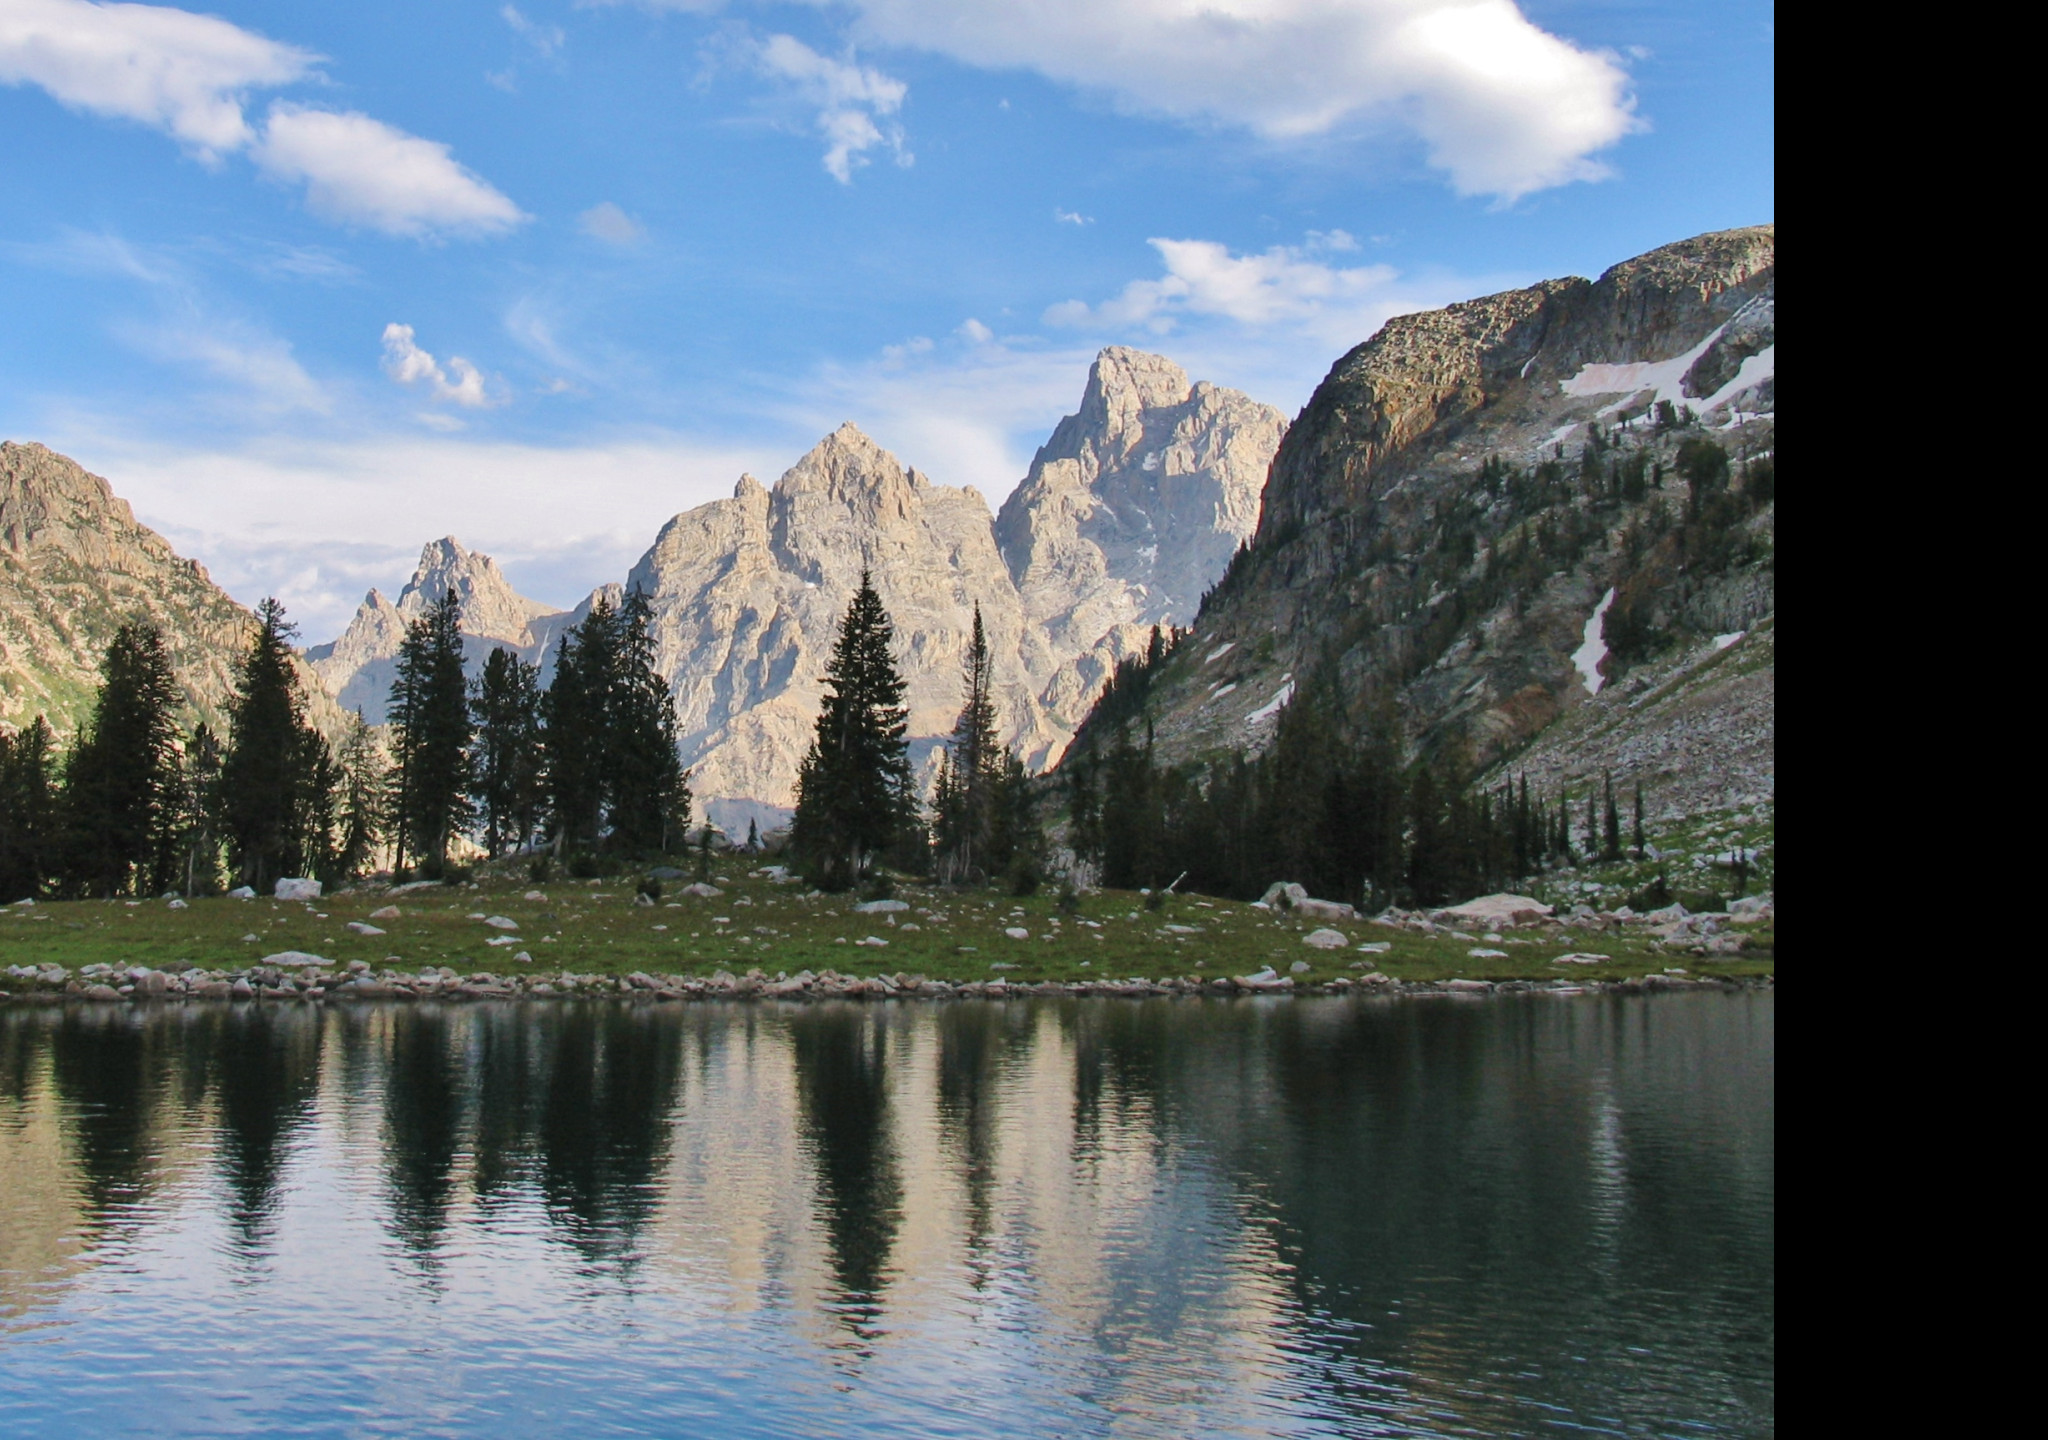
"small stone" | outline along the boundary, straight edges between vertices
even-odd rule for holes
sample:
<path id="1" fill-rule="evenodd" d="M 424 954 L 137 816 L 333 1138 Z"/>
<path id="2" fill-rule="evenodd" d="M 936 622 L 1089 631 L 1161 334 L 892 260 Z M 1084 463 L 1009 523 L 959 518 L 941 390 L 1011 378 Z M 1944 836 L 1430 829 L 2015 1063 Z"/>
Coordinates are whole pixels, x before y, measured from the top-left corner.
<path id="1" fill-rule="evenodd" d="M 399 907 L 395 905 L 387 905 L 371 912 L 368 918 L 372 920 L 393 920 L 401 918 L 402 913 Z"/>
<path id="2" fill-rule="evenodd" d="M 1492 959 L 1497 958 L 1506 958 L 1507 952 L 1497 949 L 1482 947 L 1476 947 L 1468 950 L 1468 956 L 1472 958 Z"/>
<path id="3" fill-rule="evenodd" d="M 1290 966 L 1290 973 L 1295 974 L 1302 974 L 1308 972 L 1311 968 L 1310 963 L 1303 960 L 1295 960 Z"/>
<path id="4" fill-rule="evenodd" d="M 352 921 L 347 923 L 345 928 L 355 934 L 365 936 L 377 936 L 386 934 L 386 931 L 376 926 L 360 921 Z"/>
<path id="5" fill-rule="evenodd" d="M 681 889 L 678 893 L 699 898 L 717 898 L 723 895 L 723 891 L 712 885 L 702 882 L 696 882 Z"/>
<path id="6" fill-rule="evenodd" d="M 1324 928 L 1315 930 L 1303 937 L 1303 943 L 1312 947 L 1322 949 L 1331 949 L 1346 948 L 1350 943 L 1347 936 L 1337 930 Z"/>
<path id="7" fill-rule="evenodd" d="M 181 898 L 171 898 L 167 904 L 167 909 L 180 910 L 189 908 L 188 902 Z"/>
<path id="8" fill-rule="evenodd" d="M 503 930 L 515 930 L 519 928 L 519 921 L 500 915 L 493 915 L 485 918 L 483 923 L 491 927 Z"/>
<path id="9" fill-rule="evenodd" d="M 254 898 L 256 893 L 252 887 L 244 885 L 233 889 L 227 892 L 229 897 L 246 900 Z"/>
<path id="10" fill-rule="evenodd" d="M 290 901 L 308 901 L 321 898 L 322 892 L 321 882 L 308 878 L 283 877 L 276 881 L 273 893 L 275 899 Z"/>
<path id="11" fill-rule="evenodd" d="M 864 914 L 887 914 L 907 911 L 910 907 L 907 903 L 899 899 L 879 899 L 856 904 L 853 913 Z"/>
<path id="12" fill-rule="evenodd" d="M 531 890 L 523 894 L 522 899 L 528 902 L 545 903 L 548 898 L 545 893 L 538 890 Z"/>
<path id="13" fill-rule="evenodd" d="M 1013 926 L 1006 927 L 1003 933 L 1009 938 L 1020 941 L 1030 939 L 1028 928 Z"/>

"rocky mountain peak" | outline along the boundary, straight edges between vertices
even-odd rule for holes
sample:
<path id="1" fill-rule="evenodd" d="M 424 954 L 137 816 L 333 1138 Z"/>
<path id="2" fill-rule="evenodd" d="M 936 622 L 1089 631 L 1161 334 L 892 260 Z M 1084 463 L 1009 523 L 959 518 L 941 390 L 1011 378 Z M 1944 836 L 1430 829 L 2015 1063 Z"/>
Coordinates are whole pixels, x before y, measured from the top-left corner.
<path id="1" fill-rule="evenodd" d="M 140 620 L 155 624 L 164 635 L 191 720 L 203 720 L 221 730 L 238 663 L 249 641 L 254 617 L 213 584 L 202 565 L 177 555 L 163 538 L 141 523 L 107 481 L 39 443 L 0 442 L 0 724 L 19 728 L 43 713 L 60 734 L 68 733 L 87 715 L 97 690 L 105 648 L 122 623 Z M 317 685 L 308 685 L 311 718 L 331 735 L 337 733 L 344 717 Z"/>
<path id="2" fill-rule="evenodd" d="M 1071 438 L 1076 442 L 1083 436 L 1093 440 L 1099 450 L 1126 454 L 1142 441 L 1147 414 L 1177 406 L 1189 398 L 1191 386 L 1184 369 L 1165 357 L 1115 345 L 1101 350 L 1092 365 Z M 1062 434 L 1058 430 L 1047 448 L 1057 455 L 1062 448 Z"/>

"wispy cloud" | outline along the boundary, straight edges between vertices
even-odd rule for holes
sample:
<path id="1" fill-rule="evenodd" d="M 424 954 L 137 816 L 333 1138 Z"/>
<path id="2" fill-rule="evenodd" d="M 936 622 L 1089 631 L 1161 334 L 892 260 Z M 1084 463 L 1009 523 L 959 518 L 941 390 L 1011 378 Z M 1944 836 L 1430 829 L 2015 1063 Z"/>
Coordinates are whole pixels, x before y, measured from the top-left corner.
<path id="1" fill-rule="evenodd" d="M 867 152 L 882 146 L 890 150 L 899 166 L 912 163 L 901 126 L 895 120 L 909 91 L 905 83 L 869 67 L 824 56 L 788 34 L 775 34 L 759 45 L 755 55 L 759 70 L 783 83 L 814 115 L 815 130 L 826 142 L 823 168 L 842 184 L 850 184 L 853 170 L 868 164 Z"/>
<path id="2" fill-rule="evenodd" d="M 386 325 L 382 338 L 385 372 L 400 385 L 424 385 L 433 398 L 469 408 L 483 408 L 502 402 L 488 394 L 483 375 L 469 360 L 451 355 L 445 367 L 430 353 L 416 344 L 414 327 L 394 322 Z"/>
<path id="3" fill-rule="evenodd" d="M 1386 265 L 1339 267 L 1319 259 L 1319 254 L 1357 248 L 1348 233 L 1316 234 L 1302 247 L 1276 246 L 1257 254 L 1238 255 L 1214 241 L 1155 238 L 1149 241 L 1165 263 L 1164 276 L 1130 281 L 1117 295 L 1092 306 L 1074 299 L 1048 308 L 1045 323 L 1064 328 L 1119 330 L 1141 327 L 1157 335 L 1171 332 L 1183 316 L 1213 316 L 1252 326 L 1294 322 L 1368 306 L 1388 289 L 1398 273 Z"/>
<path id="4" fill-rule="evenodd" d="M 583 212 L 579 218 L 579 228 L 584 234 L 613 245 L 626 246 L 635 244 L 644 239 L 646 233 L 641 224 L 614 202 L 605 201 Z"/>
<path id="5" fill-rule="evenodd" d="M 504 232 L 527 218 L 508 198 L 452 159 L 448 146 L 413 136 L 358 112 L 330 112 L 279 102 L 271 107 L 263 138 L 255 152 L 260 169 L 275 179 L 306 183 L 308 208 L 324 218 L 403 236 L 438 234 L 486 235 Z"/>

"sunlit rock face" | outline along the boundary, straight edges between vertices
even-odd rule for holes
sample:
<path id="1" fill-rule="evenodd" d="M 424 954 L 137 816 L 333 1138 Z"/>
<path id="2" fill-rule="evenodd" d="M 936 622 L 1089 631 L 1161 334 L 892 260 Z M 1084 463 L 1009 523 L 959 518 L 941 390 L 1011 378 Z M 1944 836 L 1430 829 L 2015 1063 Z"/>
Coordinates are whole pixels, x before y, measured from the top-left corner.
<path id="1" fill-rule="evenodd" d="M 39 444 L 0 443 L 0 725 L 20 729 L 42 713 L 61 736 L 90 714 L 107 646 L 121 624 L 138 620 L 155 625 L 164 636 L 190 724 L 203 721 L 222 732 L 236 670 L 254 628 L 254 616 L 213 583 L 204 566 L 179 556 L 164 538 L 139 522 L 106 480 Z M 311 719 L 324 730 L 337 734 L 343 715 L 317 684 L 308 683 Z"/>
<path id="2" fill-rule="evenodd" d="M 407 627 L 452 591 L 461 599 L 467 658 L 473 671 L 492 648 L 511 649 L 530 661 L 538 659 L 552 637 L 576 616 L 516 594 L 490 555 L 468 551 L 452 535 L 426 544 L 413 574 L 394 603 L 372 588 L 341 637 L 306 653 L 316 675 L 345 710 L 360 710 L 370 723 L 383 722 L 398 655 Z"/>
<path id="3" fill-rule="evenodd" d="M 849 422 L 823 439 L 770 488 L 743 476 L 732 495 L 672 518 L 612 597 L 638 587 L 654 604 L 659 670 L 671 683 L 694 791 L 716 824 L 743 831 L 751 819 L 769 828 L 788 816 L 838 624 L 864 570 L 870 573 L 892 621 L 907 697 L 913 762 L 927 783 L 962 703 L 962 670 L 977 605 L 992 649 L 1001 737 L 1035 770 L 1055 762 L 1118 659 L 1144 650 L 1152 625 L 1185 625 L 1258 519 L 1261 488 L 1285 425 L 1279 411 L 1206 383 L 1195 383 L 1164 357 L 1112 347 L 1092 364 L 1079 410 L 1060 422 L 997 518 L 974 487 L 949 487 L 904 464 Z M 451 590 L 462 597 L 473 666 L 495 646 L 548 665 L 552 640 L 589 610 L 556 611 L 516 594 L 492 560 L 448 538 L 430 544 L 396 603 L 372 590 L 342 637 L 309 653 L 323 681 L 344 706 L 381 720 L 406 624 Z"/>

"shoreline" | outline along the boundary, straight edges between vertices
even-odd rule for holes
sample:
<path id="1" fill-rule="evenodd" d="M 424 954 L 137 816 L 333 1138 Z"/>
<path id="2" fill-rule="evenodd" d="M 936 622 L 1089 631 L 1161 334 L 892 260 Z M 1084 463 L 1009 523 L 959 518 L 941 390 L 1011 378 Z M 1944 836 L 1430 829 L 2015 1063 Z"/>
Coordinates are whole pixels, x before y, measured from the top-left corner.
<path id="1" fill-rule="evenodd" d="M 360 978 L 302 986 L 250 975 L 185 984 L 165 972 L 152 971 L 122 987 L 68 980 L 64 985 L 0 992 L 0 1006 L 124 1006 L 370 1003 L 450 1001 L 464 1003 L 594 1001 L 635 1004 L 794 1002 L 847 1000 L 939 1002 L 964 999 L 1063 998 L 1198 998 L 1378 996 L 1394 998 L 1467 997 L 1502 994 L 1591 995 L 1775 990 L 1775 977 L 1656 974 L 1618 979 L 1490 980 L 1479 979 L 1405 980 L 1380 974 L 1296 984 L 1290 976 L 1016 982 L 1002 980 L 952 982 L 913 976 L 850 977 L 829 972 L 775 980 L 762 975 L 700 977 L 566 976 L 423 983 L 420 977 Z"/>

